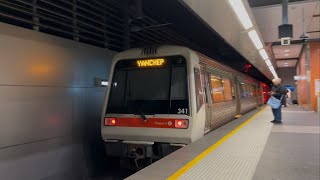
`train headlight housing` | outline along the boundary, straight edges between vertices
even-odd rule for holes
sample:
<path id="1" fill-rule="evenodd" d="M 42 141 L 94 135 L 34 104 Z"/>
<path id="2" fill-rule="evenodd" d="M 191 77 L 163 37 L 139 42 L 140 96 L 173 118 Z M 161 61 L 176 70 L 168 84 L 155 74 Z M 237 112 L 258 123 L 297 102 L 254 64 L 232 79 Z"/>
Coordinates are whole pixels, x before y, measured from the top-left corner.
<path id="1" fill-rule="evenodd" d="M 182 129 L 187 129 L 189 124 L 189 121 L 187 120 L 182 119 L 178 119 L 176 120 L 175 121 L 175 128 Z"/>
<path id="2" fill-rule="evenodd" d="M 105 118 L 104 121 L 104 125 L 107 126 L 115 126 L 116 124 L 116 118 Z"/>

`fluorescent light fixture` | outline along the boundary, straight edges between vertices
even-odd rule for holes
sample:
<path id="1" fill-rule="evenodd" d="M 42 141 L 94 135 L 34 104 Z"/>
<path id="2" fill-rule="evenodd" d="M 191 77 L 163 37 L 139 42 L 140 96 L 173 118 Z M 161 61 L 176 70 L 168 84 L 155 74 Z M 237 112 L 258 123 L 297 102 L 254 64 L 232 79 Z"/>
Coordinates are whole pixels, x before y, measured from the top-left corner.
<path id="1" fill-rule="evenodd" d="M 273 70 L 275 73 L 275 70 L 273 66 L 269 66 L 269 70 L 272 72 Z"/>
<path id="2" fill-rule="evenodd" d="M 101 81 L 101 85 L 104 86 L 108 86 L 108 81 Z"/>
<path id="3" fill-rule="evenodd" d="M 284 64 L 284 66 L 290 66 L 288 64 Z"/>
<path id="4" fill-rule="evenodd" d="M 285 56 L 289 56 L 288 52 L 287 54 L 283 55 Z"/>
<path id="5" fill-rule="evenodd" d="M 269 59 L 267 52 L 266 53 L 265 49 L 261 49 L 259 52 L 262 58 L 265 60 Z"/>
<path id="6" fill-rule="evenodd" d="M 253 25 L 249 16 L 242 2 L 242 0 L 229 0 L 229 2 L 240 20 L 241 23 L 245 29 L 248 29 L 252 27 Z"/>
<path id="7" fill-rule="evenodd" d="M 288 50 L 284 50 L 284 52 L 289 52 L 291 50 L 286 49 Z"/>
<path id="8" fill-rule="evenodd" d="M 257 30 L 251 30 L 248 34 L 251 40 L 254 44 L 255 46 L 258 50 L 263 48 L 263 45 L 256 31 Z"/>
<path id="9" fill-rule="evenodd" d="M 272 66 L 272 64 L 270 60 L 269 59 L 264 62 L 268 65 L 266 66 Z"/>

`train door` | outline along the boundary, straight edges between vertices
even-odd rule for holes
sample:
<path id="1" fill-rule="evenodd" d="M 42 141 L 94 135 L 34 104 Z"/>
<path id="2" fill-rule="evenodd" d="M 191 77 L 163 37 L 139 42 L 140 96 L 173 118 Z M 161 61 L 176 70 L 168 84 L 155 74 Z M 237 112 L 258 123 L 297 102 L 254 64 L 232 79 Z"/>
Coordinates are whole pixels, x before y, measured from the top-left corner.
<path id="1" fill-rule="evenodd" d="M 236 117 L 241 114 L 241 104 L 240 102 L 241 92 L 239 84 L 241 84 L 238 81 L 238 79 L 235 75 L 234 77 L 234 88 L 235 92 L 236 108 Z"/>
<path id="2" fill-rule="evenodd" d="M 205 104 L 205 123 L 204 132 L 205 134 L 209 132 L 210 132 L 210 119 L 211 113 L 210 115 L 211 101 L 211 91 L 210 84 L 208 79 L 208 75 L 209 75 L 206 70 L 206 67 L 203 65 L 201 65 L 200 68 L 201 77 L 202 85 L 205 95 L 204 97 L 205 101 L 204 100 Z"/>

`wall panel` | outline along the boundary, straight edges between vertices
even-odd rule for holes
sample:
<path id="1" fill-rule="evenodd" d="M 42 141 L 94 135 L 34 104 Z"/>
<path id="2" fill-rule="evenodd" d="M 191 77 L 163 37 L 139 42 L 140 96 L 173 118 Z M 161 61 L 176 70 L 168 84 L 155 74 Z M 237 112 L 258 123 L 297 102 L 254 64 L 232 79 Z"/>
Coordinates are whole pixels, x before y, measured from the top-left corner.
<path id="1" fill-rule="evenodd" d="M 107 79 L 109 68 L 114 52 L 104 49 L 68 40 L 2 23 L 0 23 L 0 120 L 0 179 L 78 179 L 99 173 L 106 164 L 104 157 L 104 149 L 100 134 L 100 119 L 105 88 L 94 86 L 94 77 Z"/>

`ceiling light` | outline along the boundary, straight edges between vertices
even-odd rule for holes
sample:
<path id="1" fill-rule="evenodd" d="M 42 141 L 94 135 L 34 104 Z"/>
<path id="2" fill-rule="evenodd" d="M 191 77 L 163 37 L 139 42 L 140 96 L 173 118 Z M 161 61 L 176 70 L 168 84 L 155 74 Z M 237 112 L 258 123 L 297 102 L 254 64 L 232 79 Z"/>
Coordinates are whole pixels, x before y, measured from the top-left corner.
<path id="1" fill-rule="evenodd" d="M 269 59 L 264 62 L 268 65 L 266 66 L 272 66 L 272 64 L 270 60 Z"/>
<path id="2" fill-rule="evenodd" d="M 262 58 L 265 60 L 269 59 L 268 55 L 265 50 L 266 49 L 261 49 L 259 52 Z"/>
<path id="3" fill-rule="evenodd" d="M 274 68 L 273 66 L 269 66 L 269 68 L 271 72 L 276 70 Z"/>
<path id="4" fill-rule="evenodd" d="M 288 64 L 284 64 L 284 66 L 290 66 Z"/>
<path id="5" fill-rule="evenodd" d="M 108 81 L 101 81 L 101 85 L 104 86 L 108 86 Z"/>
<path id="6" fill-rule="evenodd" d="M 271 72 L 274 77 L 277 78 L 278 76 L 276 72 L 274 71 L 272 72 Z"/>
<path id="7" fill-rule="evenodd" d="M 289 56 L 288 52 L 287 54 L 283 55 L 285 56 Z"/>
<path id="8" fill-rule="evenodd" d="M 253 25 L 249 16 L 242 2 L 242 0 L 229 0 L 229 2 L 240 20 L 241 23 L 245 29 L 248 29 L 252 27 Z"/>
<path id="9" fill-rule="evenodd" d="M 248 34 L 251 40 L 254 44 L 255 46 L 258 50 L 263 48 L 263 45 L 256 31 L 257 30 L 251 30 Z"/>
<path id="10" fill-rule="evenodd" d="M 288 64 L 286 61 L 284 64 Z"/>
<path id="11" fill-rule="evenodd" d="M 285 50 L 284 51 L 284 52 L 288 52 L 291 51 L 287 49 Z"/>

